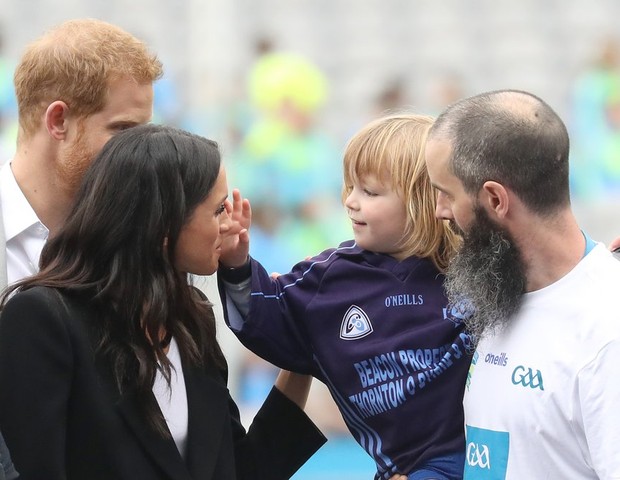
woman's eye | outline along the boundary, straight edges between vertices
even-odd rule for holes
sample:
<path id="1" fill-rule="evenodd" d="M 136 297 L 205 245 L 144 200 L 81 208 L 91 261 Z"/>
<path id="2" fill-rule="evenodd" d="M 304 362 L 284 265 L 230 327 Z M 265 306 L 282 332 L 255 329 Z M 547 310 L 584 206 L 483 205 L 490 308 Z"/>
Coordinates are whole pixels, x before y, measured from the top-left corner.
<path id="1" fill-rule="evenodd" d="M 221 204 L 217 209 L 215 213 L 216 213 L 216 216 L 218 216 L 222 214 L 225 210 L 225 205 L 223 204 Z"/>

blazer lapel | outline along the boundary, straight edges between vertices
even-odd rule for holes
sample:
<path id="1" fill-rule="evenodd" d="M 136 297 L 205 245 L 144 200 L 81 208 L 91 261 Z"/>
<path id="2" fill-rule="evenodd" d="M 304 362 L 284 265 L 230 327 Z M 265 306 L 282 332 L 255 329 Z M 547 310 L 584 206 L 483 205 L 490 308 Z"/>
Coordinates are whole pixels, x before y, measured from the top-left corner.
<path id="1" fill-rule="evenodd" d="M 198 479 L 212 478 L 219 455 L 222 440 L 224 435 L 230 435 L 230 428 L 227 424 L 230 420 L 228 405 L 229 397 L 227 387 L 206 374 L 205 369 L 192 367 L 184 368 L 184 372 L 188 403 L 188 425 L 187 464 L 193 478 Z M 231 452 L 231 462 L 235 454 Z"/>
<path id="2" fill-rule="evenodd" d="M 177 480 L 192 480 L 183 459 L 180 454 L 172 438 L 164 438 L 159 435 L 144 422 L 141 412 L 138 407 L 138 401 L 134 394 L 127 394 L 122 396 L 118 404 L 117 403 L 120 412 L 127 424 L 156 464 L 172 479 Z"/>

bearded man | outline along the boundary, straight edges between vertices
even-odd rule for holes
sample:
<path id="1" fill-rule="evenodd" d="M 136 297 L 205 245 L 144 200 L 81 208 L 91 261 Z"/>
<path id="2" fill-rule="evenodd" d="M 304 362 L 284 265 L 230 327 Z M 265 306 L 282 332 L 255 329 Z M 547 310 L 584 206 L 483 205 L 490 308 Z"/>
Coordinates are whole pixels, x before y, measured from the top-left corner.
<path id="1" fill-rule="evenodd" d="M 452 104 L 437 119 L 429 135 L 426 150 L 426 161 L 431 180 L 438 193 L 436 217 L 450 220 L 463 234 L 463 246 L 447 272 L 446 291 L 454 304 L 469 303 L 474 313 L 465 321 L 478 342 L 470 370 L 464 401 L 467 441 L 466 479 L 620 479 L 620 383 L 614 378 L 620 359 L 620 311 L 617 307 L 620 264 L 602 244 L 594 242 L 579 226 L 570 207 L 569 182 L 569 139 L 564 123 L 545 101 L 527 92 L 507 90 L 481 94 Z"/>

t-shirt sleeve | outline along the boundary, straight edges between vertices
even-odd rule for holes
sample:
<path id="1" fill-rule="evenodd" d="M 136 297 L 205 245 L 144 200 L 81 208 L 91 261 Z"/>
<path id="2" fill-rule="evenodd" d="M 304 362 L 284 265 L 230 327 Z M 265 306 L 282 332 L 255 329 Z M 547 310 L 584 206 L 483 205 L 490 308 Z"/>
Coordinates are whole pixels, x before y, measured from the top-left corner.
<path id="1" fill-rule="evenodd" d="M 620 439 L 620 384 L 617 380 L 617 370 L 620 363 L 620 340 L 616 340 L 604 346 L 595 358 L 578 373 L 578 401 L 587 445 L 583 447 L 588 449 L 592 462 L 592 466 L 600 479 L 620 479 L 620 457 L 618 450 Z"/>

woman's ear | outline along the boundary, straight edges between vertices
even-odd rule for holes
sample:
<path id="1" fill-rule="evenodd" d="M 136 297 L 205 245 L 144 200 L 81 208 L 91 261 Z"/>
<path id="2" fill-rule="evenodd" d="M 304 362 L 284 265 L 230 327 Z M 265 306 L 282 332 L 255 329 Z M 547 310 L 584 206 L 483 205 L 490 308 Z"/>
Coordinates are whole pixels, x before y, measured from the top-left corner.
<path id="1" fill-rule="evenodd" d="M 488 181 L 483 184 L 481 191 L 481 203 L 489 213 L 490 215 L 494 216 L 499 220 L 505 218 L 508 213 L 510 205 L 508 190 L 500 183 L 493 181 Z"/>

